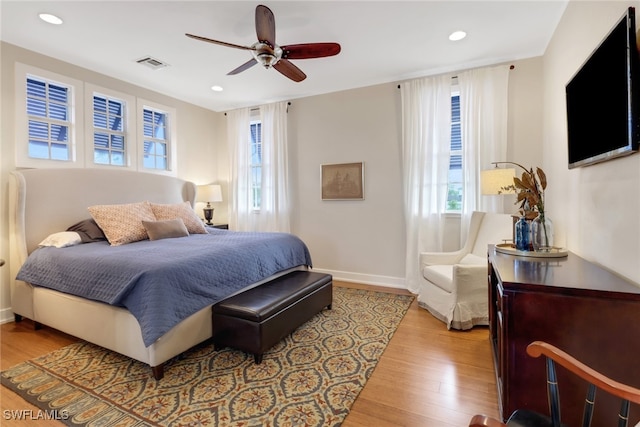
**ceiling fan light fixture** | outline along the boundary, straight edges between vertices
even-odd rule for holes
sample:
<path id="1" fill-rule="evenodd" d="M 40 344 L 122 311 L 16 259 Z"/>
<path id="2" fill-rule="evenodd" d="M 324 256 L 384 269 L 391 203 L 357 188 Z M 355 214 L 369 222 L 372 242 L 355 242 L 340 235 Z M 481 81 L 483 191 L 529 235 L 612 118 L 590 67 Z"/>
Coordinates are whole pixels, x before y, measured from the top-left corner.
<path id="1" fill-rule="evenodd" d="M 221 92 L 223 91 L 223 87 L 222 87 L 218 85 L 213 85 L 211 88 L 211 90 L 217 92 Z"/>
<path id="2" fill-rule="evenodd" d="M 252 52 L 255 58 L 264 68 L 268 69 L 272 67 L 281 59 L 283 50 L 279 46 L 271 47 L 270 45 L 260 42 L 253 45 L 254 50 Z"/>
<path id="3" fill-rule="evenodd" d="M 275 55 L 267 53 L 257 54 L 256 58 L 260 64 L 264 66 L 264 68 L 268 69 L 269 68 L 276 64 L 278 60 Z"/>
<path id="4" fill-rule="evenodd" d="M 57 25 L 61 25 L 63 22 L 63 20 L 57 16 L 52 14 L 46 13 L 41 13 L 38 15 L 41 20 L 50 24 Z"/>

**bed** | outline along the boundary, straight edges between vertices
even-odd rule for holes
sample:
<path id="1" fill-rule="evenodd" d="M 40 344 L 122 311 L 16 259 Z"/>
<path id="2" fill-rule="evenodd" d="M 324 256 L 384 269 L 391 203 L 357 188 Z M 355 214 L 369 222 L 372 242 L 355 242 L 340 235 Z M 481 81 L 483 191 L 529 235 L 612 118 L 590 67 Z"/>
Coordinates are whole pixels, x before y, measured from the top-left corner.
<path id="1" fill-rule="evenodd" d="M 54 258 L 43 277 L 55 276 L 62 282 L 64 293 L 38 279 L 11 280 L 12 309 L 17 321 L 25 317 L 33 320 L 36 325 L 46 325 L 150 365 L 155 379 L 163 378 L 165 361 L 212 337 L 211 303 L 260 284 L 293 270 L 310 268 L 311 260 L 305 245 L 294 236 L 277 233 L 257 233 L 270 236 L 237 236 L 248 242 L 275 237 L 300 241 L 281 252 L 296 252 L 287 262 L 273 261 L 270 253 L 254 254 L 247 260 L 234 257 L 250 250 L 225 246 L 218 255 L 208 253 L 209 240 L 231 245 L 231 237 L 244 233 L 207 228 L 206 233 L 173 239 L 143 240 L 117 245 L 101 242 L 75 244 L 66 248 L 38 247 L 47 237 L 66 230 L 73 224 L 91 218 L 88 207 L 144 203 L 160 206 L 194 205 L 196 188 L 193 183 L 172 177 L 134 172 L 102 169 L 29 169 L 11 172 L 9 197 L 10 207 L 10 270 L 12 279 L 19 274 L 24 279 L 24 271 L 36 257 L 65 256 L 78 259 L 93 254 L 99 261 L 80 261 L 90 265 L 114 262 L 117 253 L 121 260 L 155 256 L 155 265 L 150 257 L 146 262 L 151 266 L 142 274 L 136 276 L 133 271 L 140 266 L 130 265 L 132 281 L 121 290 L 96 291 L 83 297 L 73 293 L 74 289 L 83 286 L 56 269 L 61 262 Z M 189 279 L 177 278 L 181 285 L 194 285 L 184 293 L 194 304 L 173 295 L 163 298 L 162 287 L 153 285 L 164 281 L 162 277 L 173 276 L 173 263 L 193 263 L 197 257 L 201 264 L 195 268 L 190 264 L 185 264 L 192 273 Z M 220 257 L 234 263 L 226 268 L 234 273 L 233 284 L 215 292 L 204 285 L 218 281 L 218 276 L 199 276 L 223 274 L 208 266 L 219 264 Z M 160 308 L 160 312 L 175 314 L 168 323 L 156 319 L 144 311 L 146 306 Z M 91 292 L 107 279 L 102 276 L 85 279 Z M 130 294 L 142 294 L 143 304 L 131 305 Z M 164 248 L 171 244 L 170 252 L 158 252 Z M 115 271 L 126 273 L 125 269 L 110 267 Z"/>

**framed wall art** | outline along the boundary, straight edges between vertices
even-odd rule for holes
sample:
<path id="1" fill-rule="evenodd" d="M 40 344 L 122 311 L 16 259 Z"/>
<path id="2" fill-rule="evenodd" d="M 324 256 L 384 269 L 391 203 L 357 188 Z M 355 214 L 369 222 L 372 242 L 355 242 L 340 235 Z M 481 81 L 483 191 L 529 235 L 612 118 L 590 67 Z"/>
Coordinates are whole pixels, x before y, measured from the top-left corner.
<path id="1" fill-rule="evenodd" d="M 330 164 L 321 164 L 321 190 L 322 200 L 364 200 L 364 162 L 356 163 Z"/>

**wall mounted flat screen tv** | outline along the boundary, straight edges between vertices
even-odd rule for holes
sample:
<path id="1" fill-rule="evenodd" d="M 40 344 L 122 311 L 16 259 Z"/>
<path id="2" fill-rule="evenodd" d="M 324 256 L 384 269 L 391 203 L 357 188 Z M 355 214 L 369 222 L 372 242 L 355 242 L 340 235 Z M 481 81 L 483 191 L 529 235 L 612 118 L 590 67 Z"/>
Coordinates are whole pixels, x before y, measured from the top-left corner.
<path id="1" fill-rule="evenodd" d="M 568 163 L 569 169 L 596 163 L 637 152 L 639 148 L 640 134 L 640 57 L 637 46 L 635 18 L 635 9 L 630 7 L 569 82 L 566 86 L 566 96 L 568 139 Z"/>

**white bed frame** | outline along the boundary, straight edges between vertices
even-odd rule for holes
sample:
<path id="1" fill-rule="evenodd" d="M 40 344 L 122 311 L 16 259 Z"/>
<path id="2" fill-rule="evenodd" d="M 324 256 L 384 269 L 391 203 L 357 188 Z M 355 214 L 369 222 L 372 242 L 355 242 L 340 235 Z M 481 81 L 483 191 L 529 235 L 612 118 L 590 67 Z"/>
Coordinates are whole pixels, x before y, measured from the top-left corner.
<path id="1" fill-rule="evenodd" d="M 33 320 L 37 326 L 46 325 L 150 365 L 155 379 L 161 379 L 164 374 L 164 363 L 175 356 L 212 337 L 211 307 L 206 307 L 178 324 L 147 348 L 144 344 L 139 324 L 133 315 L 126 309 L 39 287 L 13 279 L 28 256 L 44 238 L 53 233 L 66 230 L 69 226 L 81 220 L 89 218 L 88 206 L 99 204 L 133 203 L 146 200 L 156 203 L 177 203 L 189 200 L 193 207 L 197 188 L 194 183 L 171 177 L 130 171 L 98 169 L 30 169 L 10 172 L 10 263 L 12 308 L 17 322 L 25 317 Z"/>

